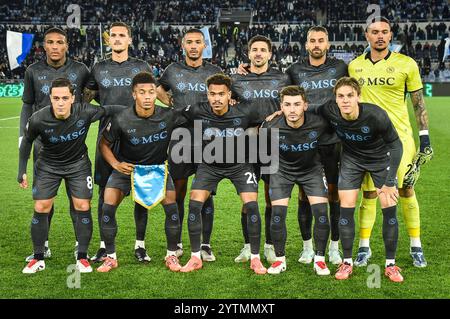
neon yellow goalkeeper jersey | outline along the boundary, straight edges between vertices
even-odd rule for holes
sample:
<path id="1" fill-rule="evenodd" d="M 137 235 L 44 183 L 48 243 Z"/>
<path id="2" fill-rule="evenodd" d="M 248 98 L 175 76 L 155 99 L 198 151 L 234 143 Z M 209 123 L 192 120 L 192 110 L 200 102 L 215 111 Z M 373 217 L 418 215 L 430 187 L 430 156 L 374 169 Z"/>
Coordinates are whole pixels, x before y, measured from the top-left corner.
<path id="1" fill-rule="evenodd" d="M 405 55 L 399 53 L 391 52 L 383 59 L 375 63 L 371 61 L 369 52 L 354 59 L 349 65 L 349 75 L 357 79 L 361 87 L 361 102 L 366 102 L 375 104 L 386 110 L 398 133 L 412 135 L 412 129 L 408 113 L 406 97 L 406 93 L 417 91 L 423 87 L 417 63 L 411 58 Z"/>

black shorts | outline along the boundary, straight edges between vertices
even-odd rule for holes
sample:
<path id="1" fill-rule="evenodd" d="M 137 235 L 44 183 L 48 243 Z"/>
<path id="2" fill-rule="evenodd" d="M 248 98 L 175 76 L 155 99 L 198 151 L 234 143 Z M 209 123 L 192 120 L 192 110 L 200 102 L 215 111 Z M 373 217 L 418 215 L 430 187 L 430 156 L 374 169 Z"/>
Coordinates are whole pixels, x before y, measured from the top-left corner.
<path id="1" fill-rule="evenodd" d="M 169 171 L 174 181 L 175 180 L 179 180 L 188 179 L 192 175 L 194 175 L 197 169 L 198 163 L 194 163 L 194 149 L 193 145 L 186 144 L 190 151 L 190 162 L 185 162 L 175 163 L 172 158 L 172 148 L 176 145 L 183 145 L 181 143 L 186 143 L 183 141 L 171 140 L 169 144 L 168 162 L 169 166 Z M 176 133 L 175 129 L 172 134 Z"/>
<path id="2" fill-rule="evenodd" d="M 361 163 L 361 160 L 357 160 L 347 155 L 343 154 L 341 159 L 340 168 L 338 187 L 339 190 L 347 190 L 360 189 L 364 176 L 366 172 L 370 173 L 376 188 L 381 188 L 385 183 L 388 172 L 389 161 L 385 160 L 375 163 Z"/>
<path id="3" fill-rule="evenodd" d="M 328 186 L 323 167 L 318 166 L 307 173 L 295 177 L 291 176 L 287 176 L 279 171 L 277 173 L 270 175 L 270 184 L 269 193 L 271 201 L 287 198 L 290 198 L 293 187 L 296 184 L 302 188 L 306 196 L 328 197 Z"/>
<path id="4" fill-rule="evenodd" d="M 119 172 L 120 171 L 114 170 L 108 179 L 105 189 L 106 188 L 115 188 L 121 190 L 124 195 L 127 196 L 130 194 L 131 190 L 131 175 L 127 175 Z M 171 178 L 170 174 L 168 174 L 166 184 L 166 191 L 173 191 L 175 190 L 172 178 Z"/>
<path id="5" fill-rule="evenodd" d="M 101 187 L 105 187 L 107 183 L 108 179 L 114 169 L 110 165 L 103 157 L 98 147 L 99 143 L 99 139 L 97 142 L 97 146 L 95 158 L 94 171 L 94 182 Z M 120 146 L 119 142 L 112 143 L 111 149 L 116 158 L 119 151 Z"/>
<path id="6" fill-rule="evenodd" d="M 85 154 L 80 160 L 73 164 L 53 166 L 42 161 L 42 159 L 38 159 L 35 164 L 33 185 L 32 192 L 34 200 L 42 200 L 52 198 L 56 196 L 62 180 L 64 179 L 66 184 L 66 188 L 70 194 L 76 198 L 83 199 L 91 199 L 93 191 L 93 182 L 91 174 L 91 163 L 87 154 Z"/>
<path id="7" fill-rule="evenodd" d="M 238 164 L 225 168 L 201 163 L 198 167 L 195 177 L 192 183 L 191 189 L 202 190 L 206 190 L 212 192 L 216 190 L 220 181 L 224 179 L 229 179 L 235 187 L 238 194 L 245 192 L 258 192 L 258 185 L 252 164 Z"/>
<path id="8" fill-rule="evenodd" d="M 262 180 L 265 182 L 263 183 L 269 184 L 270 182 L 270 175 L 268 174 L 261 174 L 261 166 L 263 166 L 259 163 L 254 163 L 256 164 L 252 164 L 254 169 L 255 174 L 257 179 L 257 181 Z"/>
<path id="9" fill-rule="evenodd" d="M 324 168 L 326 179 L 329 184 L 337 184 L 339 177 L 339 165 L 341 150 L 341 143 L 335 143 L 337 144 L 323 145 L 319 145 L 318 150 L 321 160 L 321 162 Z"/>

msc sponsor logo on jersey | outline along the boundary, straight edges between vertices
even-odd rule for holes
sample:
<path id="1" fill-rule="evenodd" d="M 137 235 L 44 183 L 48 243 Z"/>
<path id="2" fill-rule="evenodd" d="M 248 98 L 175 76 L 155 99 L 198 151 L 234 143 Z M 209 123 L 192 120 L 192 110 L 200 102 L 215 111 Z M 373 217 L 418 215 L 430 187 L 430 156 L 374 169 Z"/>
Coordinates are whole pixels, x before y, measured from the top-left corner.
<path id="1" fill-rule="evenodd" d="M 243 93 L 243 95 L 244 99 L 249 100 L 247 99 L 270 98 L 276 99 L 280 95 L 278 94 L 278 90 L 262 89 L 258 90 L 245 90 Z"/>
<path id="2" fill-rule="evenodd" d="M 80 130 L 69 133 L 65 135 L 55 136 L 50 136 L 49 138 L 49 142 L 53 144 L 62 143 L 72 141 L 77 139 L 82 136 L 86 133 L 86 127 L 82 127 Z"/>
<path id="3" fill-rule="evenodd" d="M 101 85 L 106 88 L 113 87 L 118 87 L 131 86 L 132 80 L 131 78 L 114 78 L 110 79 L 105 77 L 101 81 Z"/>
<path id="4" fill-rule="evenodd" d="M 232 128 L 228 128 L 221 130 L 217 128 L 207 128 L 204 132 L 204 136 L 208 138 L 213 137 L 211 136 L 218 137 L 236 137 L 240 136 L 244 133 L 244 129 L 242 128 L 235 128 L 237 129 Z"/>
<path id="5" fill-rule="evenodd" d="M 187 91 L 204 92 L 207 90 L 206 83 L 202 83 L 198 82 L 194 83 L 188 82 L 178 82 L 176 86 L 177 90 L 181 92 Z"/>
<path id="6" fill-rule="evenodd" d="M 334 87 L 337 81 L 336 79 L 327 79 L 325 80 L 320 80 L 316 81 L 312 80 L 310 81 L 306 81 L 306 80 L 301 83 L 301 86 L 305 89 L 319 89 L 330 88 Z"/>
<path id="7" fill-rule="evenodd" d="M 351 132 L 344 132 L 338 129 L 336 129 L 336 132 L 339 138 L 344 139 L 350 141 L 358 142 L 362 142 L 370 140 L 372 137 L 372 135 L 363 135 Z M 363 128 L 368 128 L 369 127 L 365 127 Z M 362 128 L 361 128 L 362 131 L 364 129 Z"/>
<path id="8" fill-rule="evenodd" d="M 309 143 L 306 143 L 294 144 L 290 145 L 285 143 L 280 144 L 280 149 L 285 152 L 299 152 L 308 151 L 316 148 L 317 144 L 317 140 L 314 141 Z"/>
<path id="9" fill-rule="evenodd" d="M 395 84 L 395 78 L 393 77 L 382 77 L 362 78 L 362 77 L 358 79 L 358 83 L 362 86 L 366 85 L 367 86 L 385 85 L 389 85 L 391 86 Z"/>
<path id="10" fill-rule="evenodd" d="M 164 131 L 157 133 L 146 136 L 141 137 L 137 137 L 133 136 L 130 140 L 130 143 L 134 145 L 144 144 L 148 144 L 162 140 L 164 140 L 166 139 L 168 135 L 167 131 Z"/>

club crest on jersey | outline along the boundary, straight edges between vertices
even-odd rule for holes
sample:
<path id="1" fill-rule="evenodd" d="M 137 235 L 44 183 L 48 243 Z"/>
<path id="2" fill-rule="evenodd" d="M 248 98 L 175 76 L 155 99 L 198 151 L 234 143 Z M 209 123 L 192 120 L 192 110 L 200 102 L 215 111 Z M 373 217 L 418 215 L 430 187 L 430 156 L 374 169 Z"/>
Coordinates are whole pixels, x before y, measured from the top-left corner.
<path id="1" fill-rule="evenodd" d="M 75 73 L 70 73 L 68 76 L 68 77 L 71 82 L 75 82 L 77 79 L 77 74 Z"/>
<path id="2" fill-rule="evenodd" d="M 330 68 L 328 71 L 329 74 L 331 75 L 335 75 L 336 73 L 336 69 L 334 68 Z"/>
<path id="3" fill-rule="evenodd" d="M 361 127 L 362 134 L 363 133 L 365 133 L 366 134 L 370 132 L 370 128 L 368 126 L 365 126 Z"/>
<path id="4" fill-rule="evenodd" d="M 132 73 L 135 74 L 139 73 L 140 69 L 136 67 L 137 68 L 133 68 L 132 71 Z"/>
<path id="5" fill-rule="evenodd" d="M 162 121 L 164 122 L 160 122 L 159 124 L 159 128 L 162 129 L 166 128 L 167 124 L 166 126 L 166 122 Z"/>
<path id="6" fill-rule="evenodd" d="M 316 139 L 318 135 L 319 134 L 315 131 L 311 131 L 308 135 L 310 139 Z"/>
<path id="7" fill-rule="evenodd" d="M 49 95 L 50 90 L 50 86 L 46 84 L 41 87 L 41 92 L 46 95 Z"/>
<path id="8" fill-rule="evenodd" d="M 236 127 L 237 126 L 241 124 L 241 119 L 240 118 L 237 118 L 233 119 L 233 123 Z"/>
<path id="9" fill-rule="evenodd" d="M 80 121 L 77 121 L 76 125 L 79 129 L 80 128 L 85 124 L 85 121 L 83 120 L 78 120 Z"/>
<path id="10" fill-rule="evenodd" d="M 390 66 L 390 68 L 389 66 L 386 70 L 387 73 L 394 73 L 395 72 L 395 68 Z"/>
<path id="11" fill-rule="evenodd" d="M 275 87 L 277 87 L 279 83 L 279 81 L 274 79 L 274 80 L 271 81 L 271 84 Z"/>

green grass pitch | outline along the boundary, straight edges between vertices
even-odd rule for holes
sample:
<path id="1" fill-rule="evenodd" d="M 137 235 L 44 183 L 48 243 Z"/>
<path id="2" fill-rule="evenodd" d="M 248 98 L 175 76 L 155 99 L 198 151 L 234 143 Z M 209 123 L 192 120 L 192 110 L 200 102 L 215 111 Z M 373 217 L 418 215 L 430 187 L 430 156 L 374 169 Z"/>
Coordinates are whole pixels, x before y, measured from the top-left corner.
<path id="1" fill-rule="evenodd" d="M 20 272 L 25 265 L 24 259 L 32 250 L 29 228 L 33 207 L 30 189 L 21 190 L 16 182 L 18 155 L 18 126 L 21 103 L 19 99 L 0 99 L 0 133 L 1 139 L 0 166 L 0 298 L 275 298 L 448 298 L 450 294 L 450 258 L 448 252 L 448 232 L 450 224 L 448 214 L 450 204 L 448 164 L 450 127 L 447 122 L 450 117 L 450 98 L 426 98 L 430 122 L 430 134 L 436 157 L 423 169 L 417 188 L 422 220 L 422 241 L 429 266 L 424 269 L 413 268 L 409 254 L 409 241 L 402 217 L 400 217 L 400 231 L 397 263 L 403 270 L 404 284 L 393 284 L 384 277 L 384 251 L 381 234 L 381 217 L 378 213 L 371 244 L 374 255 L 370 273 L 364 268 L 356 268 L 352 279 L 340 283 L 332 276 L 320 278 L 313 273 L 312 265 L 302 265 L 297 262 L 301 244 L 297 220 L 297 190 L 293 193 L 288 216 L 287 271 L 277 276 L 256 276 L 249 268 L 249 264 L 236 264 L 233 259 L 239 252 L 243 243 L 240 220 L 240 201 L 229 181 L 221 182 L 215 201 L 216 211 L 211 245 L 217 257 L 217 262 L 204 264 L 204 269 L 190 274 L 172 273 L 165 268 L 163 261 L 165 253 L 164 214 L 160 206 L 150 212 L 146 241 L 147 248 L 152 260 L 148 265 L 139 264 L 134 257 L 134 222 L 131 198 L 126 198 L 118 211 L 119 232 L 117 239 L 117 252 L 119 260 L 119 268 L 107 274 L 94 273 L 81 275 L 79 288 L 73 288 L 75 280 L 73 272 L 67 272 L 67 267 L 74 263 L 73 249 L 74 238 L 65 191 L 61 188 L 55 204 L 55 215 L 51 226 L 49 242 L 54 256 L 46 262 L 47 270 L 34 275 L 24 275 Z M 95 222 L 90 254 L 94 254 L 98 246 L 97 196 L 93 196 L 92 209 Z M 90 158 L 94 159 L 94 143 L 98 125 L 92 125 L 88 139 Z M 183 229 L 183 240 L 188 252 L 189 244 L 186 223 Z M 264 208 L 263 197 L 260 193 L 259 202 L 262 213 Z M 185 264 L 189 254 L 185 254 L 180 261 Z M 30 177 L 32 164 L 30 160 L 28 173 Z M 336 266 L 329 265 L 333 274 Z M 380 266 L 380 277 L 376 265 Z"/>

